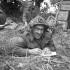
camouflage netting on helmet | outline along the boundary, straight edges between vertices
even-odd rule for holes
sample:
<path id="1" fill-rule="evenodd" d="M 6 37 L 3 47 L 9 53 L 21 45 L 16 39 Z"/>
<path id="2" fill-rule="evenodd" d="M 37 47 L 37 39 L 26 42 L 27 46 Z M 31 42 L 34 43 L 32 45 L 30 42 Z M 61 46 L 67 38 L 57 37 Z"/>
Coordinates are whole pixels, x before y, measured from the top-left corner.
<path id="1" fill-rule="evenodd" d="M 32 27 L 36 25 L 43 25 L 45 28 L 46 31 L 49 27 L 47 24 L 46 20 L 41 16 L 39 15 L 37 16 L 33 19 L 31 20 L 29 24 L 31 28 Z"/>
<path id="2" fill-rule="evenodd" d="M 39 24 L 47 26 L 46 25 L 46 20 L 42 17 L 39 15 L 38 16 L 34 18 L 34 19 L 30 21 L 29 25 L 31 26 L 38 25 Z"/>

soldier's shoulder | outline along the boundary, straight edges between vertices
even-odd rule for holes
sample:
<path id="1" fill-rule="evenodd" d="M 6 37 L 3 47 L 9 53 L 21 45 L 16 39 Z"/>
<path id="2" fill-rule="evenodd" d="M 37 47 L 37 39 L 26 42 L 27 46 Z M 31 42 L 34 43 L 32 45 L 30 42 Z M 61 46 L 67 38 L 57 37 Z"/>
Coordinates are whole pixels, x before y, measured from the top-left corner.
<path id="1" fill-rule="evenodd" d="M 24 38 L 28 38 L 30 33 L 31 32 L 25 31 L 22 36 Z"/>
<path id="2" fill-rule="evenodd" d="M 51 33 L 47 32 L 45 32 L 45 38 L 51 39 L 52 36 Z"/>

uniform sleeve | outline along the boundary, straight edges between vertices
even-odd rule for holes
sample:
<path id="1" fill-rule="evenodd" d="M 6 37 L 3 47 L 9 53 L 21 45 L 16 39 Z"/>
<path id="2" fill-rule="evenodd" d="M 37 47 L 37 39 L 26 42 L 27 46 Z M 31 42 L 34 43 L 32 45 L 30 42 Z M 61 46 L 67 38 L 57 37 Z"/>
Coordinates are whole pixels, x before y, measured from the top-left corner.
<path id="1" fill-rule="evenodd" d="M 27 53 L 29 55 L 28 49 L 26 48 L 28 48 L 26 43 L 24 39 L 21 37 L 14 37 L 10 39 L 9 42 L 9 46 L 8 50 L 10 54 L 20 56 L 25 56 Z"/>

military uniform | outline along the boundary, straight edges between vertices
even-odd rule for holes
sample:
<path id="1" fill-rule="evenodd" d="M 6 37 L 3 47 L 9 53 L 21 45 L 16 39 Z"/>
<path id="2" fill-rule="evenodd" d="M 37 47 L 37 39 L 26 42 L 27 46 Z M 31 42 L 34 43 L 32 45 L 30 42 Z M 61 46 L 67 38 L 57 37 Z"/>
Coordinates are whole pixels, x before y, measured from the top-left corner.
<path id="1" fill-rule="evenodd" d="M 53 52 L 55 49 L 53 42 L 51 39 L 51 37 L 50 33 L 47 32 L 43 34 L 41 38 L 37 40 L 38 39 L 35 39 L 31 31 L 29 32 L 27 32 L 20 37 L 14 37 L 9 40 L 10 46 L 12 46 L 10 49 L 11 54 L 13 50 L 13 53 L 19 55 L 17 56 L 22 56 L 26 54 L 26 52 L 29 56 L 30 54 L 28 50 L 29 49 L 37 48 L 44 49 L 45 47 L 49 47 Z M 36 20 L 37 19 L 39 18 L 40 20 L 40 15 L 39 17 L 37 17 L 34 19 L 32 20 Z M 32 24 L 34 23 L 32 21 L 31 20 L 30 25 L 34 26 Z M 37 21 L 37 22 L 35 21 L 34 22 L 36 25 L 37 23 L 38 22 L 38 19 Z M 39 22 L 38 24 L 40 24 Z M 41 17 L 41 19 L 42 19 L 42 18 Z M 44 25 L 44 24 L 43 23 L 43 25 Z M 47 35 L 46 36 L 46 34 L 47 34 Z M 31 22 L 32 22 L 32 23 L 31 23 Z"/>

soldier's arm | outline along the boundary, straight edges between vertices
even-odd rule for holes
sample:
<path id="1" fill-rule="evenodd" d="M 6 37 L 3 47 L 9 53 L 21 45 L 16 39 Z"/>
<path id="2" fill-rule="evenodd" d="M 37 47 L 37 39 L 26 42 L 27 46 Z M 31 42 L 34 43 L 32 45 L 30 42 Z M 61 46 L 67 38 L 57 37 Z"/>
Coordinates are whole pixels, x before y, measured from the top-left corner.
<path id="1" fill-rule="evenodd" d="M 22 37 L 14 37 L 10 39 L 9 44 L 10 42 L 10 46 L 9 50 L 12 55 L 23 56 L 28 55 L 26 54 L 30 55 L 29 54 L 28 48 L 25 41 Z"/>

